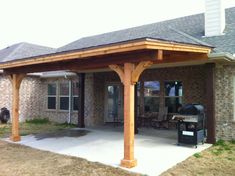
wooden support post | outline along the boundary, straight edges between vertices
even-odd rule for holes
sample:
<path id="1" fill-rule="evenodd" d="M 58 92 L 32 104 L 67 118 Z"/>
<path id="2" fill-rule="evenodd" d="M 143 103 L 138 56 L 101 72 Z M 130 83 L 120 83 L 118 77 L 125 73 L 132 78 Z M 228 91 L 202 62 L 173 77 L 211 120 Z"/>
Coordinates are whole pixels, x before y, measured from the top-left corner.
<path id="1" fill-rule="evenodd" d="M 79 100 L 78 107 L 78 127 L 81 128 L 85 128 L 84 117 L 84 108 L 85 100 L 84 102 L 85 98 L 84 100 L 85 94 L 85 85 L 84 87 L 85 81 L 85 73 L 80 73 L 78 74 L 79 78 L 79 91 L 78 102 Z"/>
<path id="2" fill-rule="evenodd" d="M 12 98 L 12 134 L 10 138 L 13 142 L 20 141 L 19 128 L 19 93 L 21 81 L 22 81 L 25 75 L 23 74 L 12 74 L 10 77 L 10 78 L 12 85 L 12 93 L 13 91 Z"/>
<path id="3" fill-rule="evenodd" d="M 215 84 L 214 80 L 215 74 L 214 72 L 215 68 L 215 64 L 213 63 L 209 63 L 211 64 L 206 64 L 206 115 L 207 123 L 206 121 L 207 131 L 207 142 L 210 143 L 214 144 L 216 141 L 215 127 L 216 123 L 215 116 L 215 91 L 214 84 Z"/>
<path id="4" fill-rule="evenodd" d="M 134 120 L 135 118 L 134 123 L 135 134 L 138 134 L 139 131 L 138 128 L 137 124 L 138 126 L 137 122 L 138 118 L 137 120 L 137 109 L 138 107 L 137 108 L 138 104 L 137 100 L 138 102 L 137 90 L 138 92 L 137 88 L 137 84 L 135 84 L 134 93 Z"/>
<path id="5" fill-rule="evenodd" d="M 136 66 L 131 63 L 125 63 L 123 68 L 120 66 L 116 65 L 112 65 L 108 66 L 113 70 L 116 71 L 124 85 L 124 157 L 121 161 L 121 166 L 128 168 L 131 168 L 136 166 L 137 165 L 137 161 L 134 157 L 134 86 L 135 84 L 138 80 L 140 75 L 144 70 L 144 69 L 148 67 L 153 63 L 148 61 L 143 61 L 145 62 L 141 62 Z"/>

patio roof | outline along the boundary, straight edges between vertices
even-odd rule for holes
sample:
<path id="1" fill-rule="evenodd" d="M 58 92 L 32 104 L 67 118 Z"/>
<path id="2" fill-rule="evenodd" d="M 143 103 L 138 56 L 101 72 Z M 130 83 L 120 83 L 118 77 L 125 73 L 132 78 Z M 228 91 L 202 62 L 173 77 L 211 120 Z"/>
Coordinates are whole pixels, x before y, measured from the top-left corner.
<path id="1" fill-rule="evenodd" d="M 157 60 L 163 60 L 159 57 L 167 58 L 166 62 L 174 62 L 177 58 L 177 56 L 184 60 L 195 59 L 208 58 L 207 55 L 211 51 L 211 47 L 206 46 L 202 45 L 196 45 L 157 40 L 148 38 L 143 38 L 124 42 L 101 46 L 82 49 L 76 50 L 59 52 L 42 55 L 14 60 L 10 60 L 5 62 L 0 63 L 0 69 L 3 69 L 5 73 L 29 73 L 45 71 L 62 70 L 83 70 L 99 68 L 107 68 L 111 64 L 120 64 L 126 62 L 138 62 L 142 60 L 150 60 L 157 63 Z M 185 53 L 192 53 L 190 55 Z M 187 58 L 182 57 L 185 55 Z"/>

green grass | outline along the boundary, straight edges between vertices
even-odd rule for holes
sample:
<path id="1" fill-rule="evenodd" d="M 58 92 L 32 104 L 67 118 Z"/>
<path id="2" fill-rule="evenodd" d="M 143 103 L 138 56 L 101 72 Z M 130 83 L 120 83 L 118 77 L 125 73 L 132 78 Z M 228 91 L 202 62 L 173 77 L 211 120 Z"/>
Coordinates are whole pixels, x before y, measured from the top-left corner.
<path id="1" fill-rule="evenodd" d="M 25 123 L 34 124 L 46 124 L 50 123 L 49 119 L 47 118 L 36 118 L 27 120 L 26 121 Z"/>
<path id="2" fill-rule="evenodd" d="M 195 153 L 193 156 L 196 158 L 201 158 L 203 156 L 199 153 Z"/>
<path id="3" fill-rule="evenodd" d="M 232 144 L 235 144 L 233 140 L 231 141 L 218 140 L 213 146 L 213 149 L 211 151 L 212 154 L 218 156 L 224 153 L 225 152 L 229 153 L 227 154 L 232 154 L 232 150 L 234 150 L 234 147 L 232 147 Z"/>
<path id="4" fill-rule="evenodd" d="M 77 126 L 73 124 L 61 123 L 57 123 L 49 121 L 49 119 L 45 118 L 34 118 L 36 119 L 27 120 L 26 122 L 22 123 L 19 124 L 20 129 L 19 129 L 21 137 L 22 136 L 23 136 L 31 134 L 46 133 L 53 133 L 53 132 L 65 129 L 74 128 Z M 2 138 L 9 137 L 11 134 L 11 124 L 0 124 L 0 138 Z"/>

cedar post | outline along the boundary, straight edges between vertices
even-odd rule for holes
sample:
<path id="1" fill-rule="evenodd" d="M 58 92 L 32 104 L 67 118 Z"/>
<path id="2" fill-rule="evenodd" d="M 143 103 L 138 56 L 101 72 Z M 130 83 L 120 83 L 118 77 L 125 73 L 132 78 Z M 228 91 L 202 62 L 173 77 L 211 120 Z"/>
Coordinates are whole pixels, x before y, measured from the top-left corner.
<path id="1" fill-rule="evenodd" d="M 78 74 L 79 78 L 79 91 L 78 102 L 79 100 L 78 107 L 79 107 L 78 110 L 78 127 L 81 128 L 85 128 L 84 117 L 84 106 L 85 100 L 84 102 L 85 90 L 85 85 L 84 87 L 85 79 L 85 73 L 80 73 Z"/>
<path id="2" fill-rule="evenodd" d="M 137 84 L 135 84 L 134 93 L 134 120 L 135 118 L 134 122 L 135 134 L 138 134 L 139 130 L 138 131 L 137 120 L 137 110 L 138 106 L 137 108 L 138 102 L 137 104 L 138 99 L 137 92 Z"/>
<path id="3" fill-rule="evenodd" d="M 126 63 L 124 64 L 124 68 L 120 66 L 116 65 L 110 65 L 109 67 L 116 72 L 119 76 L 121 80 L 121 81 L 124 85 L 124 157 L 121 161 L 121 166 L 128 168 L 131 168 L 136 166 L 137 165 L 137 161 L 134 157 L 134 108 L 135 110 L 134 103 L 134 86 L 138 80 L 140 75 L 145 69 L 151 65 L 152 65 L 152 62 L 148 61 L 142 61 L 144 62 L 140 62 L 136 67 L 135 64 L 130 63 Z"/>
<path id="4" fill-rule="evenodd" d="M 216 122 L 215 117 L 215 91 L 214 86 L 215 82 L 214 80 L 215 74 L 214 72 L 215 68 L 215 64 L 211 63 L 210 64 L 206 64 L 206 112 L 207 124 L 206 122 L 207 130 L 207 142 L 210 143 L 214 144 L 216 142 L 215 131 L 215 126 Z"/>
<path id="5" fill-rule="evenodd" d="M 19 133 L 19 93 L 21 81 L 22 81 L 25 75 L 23 74 L 12 74 L 10 77 L 10 78 L 12 85 L 12 93 L 13 91 L 12 98 L 12 134 L 10 138 L 13 142 L 16 142 L 21 140 Z"/>

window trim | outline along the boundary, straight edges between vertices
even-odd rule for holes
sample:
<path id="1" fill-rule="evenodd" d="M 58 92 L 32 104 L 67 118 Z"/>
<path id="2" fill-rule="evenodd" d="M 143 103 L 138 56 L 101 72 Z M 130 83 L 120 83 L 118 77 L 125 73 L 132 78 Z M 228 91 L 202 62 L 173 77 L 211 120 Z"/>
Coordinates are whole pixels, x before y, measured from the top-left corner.
<path id="1" fill-rule="evenodd" d="M 70 89 L 69 85 L 69 81 L 64 82 L 62 81 L 63 82 L 58 81 L 58 111 L 65 112 L 69 112 L 69 106 L 68 104 L 68 109 L 61 109 L 60 105 L 61 99 L 62 98 L 68 98 L 69 100 L 69 104 L 70 102 L 70 95 L 69 94 L 67 95 L 60 95 L 61 85 L 62 84 L 68 84 L 68 89 Z"/>
<path id="2" fill-rule="evenodd" d="M 47 85 L 47 93 L 46 97 L 47 95 L 46 100 L 46 110 L 49 111 L 56 111 L 57 109 L 57 91 L 58 93 L 57 88 L 57 83 L 52 82 L 48 82 Z M 49 109 L 48 106 L 48 98 L 50 97 L 55 97 L 55 109 Z M 48 87 L 50 84 L 55 84 L 56 86 L 56 94 L 54 95 L 49 95 L 48 92 L 49 94 Z"/>
<path id="3" fill-rule="evenodd" d="M 72 80 L 74 79 L 70 80 L 72 82 L 71 91 L 71 96 L 69 95 L 60 95 L 60 84 L 66 83 L 64 80 L 59 81 L 61 80 L 54 81 L 56 82 L 50 81 L 46 82 L 47 91 L 46 96 L 46 104 L 45 111 L 52 112 L 64 113 L 68 113 L 70 111 L 69 109 L 67 110 L 60 109 L 60 98 L 63 97 L 68 97 L 69 99 L 69 101 L 71 105 L 71 113 L 78 113 L 79 110 L 74 110 L 73 107 L 73 101 L 74 103 L 73 98 L 75 97 L 79 98 L 79 93 L 78 91 L 78 95 L 73 95 L 72 89 L 73 87 L 73 83 L 78 83 L 79 85 L 79 81 L 77 80 Z M 55 109 L 48 109 L 48 97 L 54 97 L 56 98 L 56 102 Z M 48 95 L 48 85 L 50 84 L 55 84 L 56 86 L 56 95 Z M 69 85 L 69 79 L 68 82 L 67 82 Z"/>

